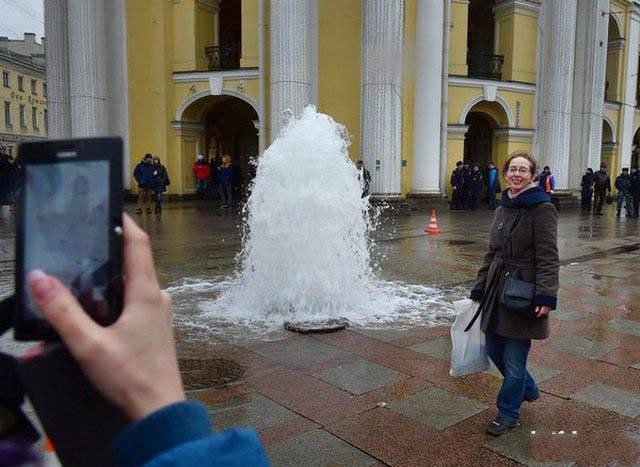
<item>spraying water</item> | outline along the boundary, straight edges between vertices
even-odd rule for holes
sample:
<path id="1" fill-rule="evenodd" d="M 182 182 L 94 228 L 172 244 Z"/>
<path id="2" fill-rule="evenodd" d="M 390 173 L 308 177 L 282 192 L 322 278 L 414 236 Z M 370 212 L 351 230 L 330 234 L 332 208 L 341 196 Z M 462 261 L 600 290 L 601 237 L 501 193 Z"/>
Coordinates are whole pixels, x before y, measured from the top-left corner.
<path id="1" fill-rule="evenodd" d="M 317 112 L 313 106 L 308 106 L 297 119 L 292 119 L 260 159 L 251 195 L 245 208 L 246 218 L 242 250 L 239 257 L 239 268 L 235 277 L 214 281 L 187 280 L 169 289 L 172 294 L 188 294 L 204 289 L 212 290 L 217 299 L 198 304 L 206 319 L 268 329 L 282 325 L 284 321 L 310 321 L 345 318 L 353 324 L 385 323 L 390 321 L 421 322 L 440 322 L 448 320 L 450 307 L 441 302 L 442 292 L 426 287 L 380 280 L 375 275 L 371 265 L 369 237 L 372 227 L 368 214 L 369 207 L 368 198 L 362 198 L 362 189 L 357 170 L 347 153 L 348 141 L 346 129 L 328 116 Z"/>

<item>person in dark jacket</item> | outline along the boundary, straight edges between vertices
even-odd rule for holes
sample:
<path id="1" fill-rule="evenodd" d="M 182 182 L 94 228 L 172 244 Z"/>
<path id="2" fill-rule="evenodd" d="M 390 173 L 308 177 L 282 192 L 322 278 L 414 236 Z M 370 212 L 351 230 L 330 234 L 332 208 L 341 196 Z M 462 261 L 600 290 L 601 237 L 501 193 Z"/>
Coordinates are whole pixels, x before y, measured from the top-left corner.
<path id="1" fill-rule="evenodd" d="M 638 166 L 633 166 L 631 170 L 631 176 L 630 174 L 631 182 L 631 195 L 633 203 L 633 213 L 632 217 L 637 218 L 639 217 L 640 205 L 640 171 Z"/>
<path id="2" fill-rule="evenodd" d="M 488 208 L 492 210 L 496 208 L 496 194 L 501 192 L 500 182 L 499 177 L 499 171 L 492 162 L 489 162 L 487 172 L 487 194 L 489 206 Z"/>
<path id="3" fill-rule="evenodd" d="M 606 163 L 600 163 L 600 169 L 594 173 L 594 205 L 595 215 L 602 215 L 602 210 L 606 197 L 611 191 L 611 184 L 609 175 L 607 173 L 607 167 Z"/>
<path id="4" fill-rule="evenodd" d="M 539 175 L 538 180 L 539 186 L 547 193 L 552 193 L 555 188 L 555 181 L 554 177 L 551 172 L 549 166 L 545 166 L 542 171 Z"/>
<path id="5" fill-rule="evenodd" d="M 539 398 L 539 388 L 527 368 L 527 359 L 532 339 L 546 339 L 549 335 L 548 313 L 556 308 L 559 283 L 559 262 L 557 244 L 557 213 L 550 201 L 550 195 L 533 182 L 537 167 L 536 161 L 527 152 L 514 152 L 506 162 L 502 171 L 509 187 L 503 192 L 501 206 L 496 210 L 490 234 L 490 244 L 470 295 L 471 299 L 479 303 L 481 327 L 485 334 L 488 354 L 504 378 L 497 400 L 498 416 L 486 427 L 489 434 L 500 435 L 519 424 L 520 408 L 523 401 L 532 402 Z M 524 311 L 516 311 L 504 305 L 503 290 L 506 280 L 509 276 L 535 285 L 535 293 L 531 299 L 531 306 Z"/>
<path id="6" fill-rule="evenodd" d="M 361 197 L 364 198 L 369 195 L 371 179 L 371 176 L 368 170 L 366 169 L 362 160 L 357 161 L 358 179 L 361 184 L 362 188 L 362 193 Z"/>
<path id="7" fill-rule="evenodd" d="M 162 194 L 167 191 L 167 187 L 170 185 L 170 181 L 166 167 L 161 164 L 159 157 L 155 156 L 153 158 L 154 175 L 155 181 L 154 187 L 155 209 L 155 214 L 160 215 L 162 210 Z"/>
<path id="8" fill-rule="evenodd" d="M 629 175 L 629 169 L 625 167 L 622 169 L 622 173 L 616 178 L 615 187 L 618 191 L 617 198 L 617 205 L 616 216 L 620 217 L 623 204 L 626 210 L 627 217 L 631 216 L 633 211 L 631 191 L 631 179 Z"/>
<path id="9" fill-rule="evenodd" d="M 32 295 L 43 314 L 57 332 L 90 381 L 101 394 L 130 418 L 131 424 L 116 440 L 114 458 L 121 467 L 166 466 L 186 467 L 197 466 L 269 466 L 264 448 L 254 429 L 230 429 L 217 433 L 213 433 L 207 406 L 199 402 L 186 400 L 178 368 L 171 317 L 171 300 L 167 292 L 160 289 L 148 237 L 128 216 L 123 215 L 124 244 L 125 294 L 127 298 L 120 320 L 108 328 L 104 328 L 93 321 L 69 291 L 60 281 L 40 270 L 29 272 L 28 282 Z"/>
<path id="10" fill-rule="evenodd" d="M 138 184 L 138 198 L 137 213 L 142 214 L 144 208 L 146 208 L 147 215 L 151 213 L 151 201 L 155 184 L 154 169 L 152 163 L 153 156 L 151 154 L 147 153 L 139 164 L 134 168 L 134 177 Z"/>
<path id="11" fill-rule="evenodd" d="M 219 191 L 222 201 L 222 208 L 227 209 L 231 207 L 233 202 L 233 196 L 234 184 L 236 183 L 237 169 L 233 163 L 231 157 L 225 154 L 222 158 L 222 163 L 218 178 L 218 183 Z"/>
<path id="12" fill-rule="evenodd" d="M 463 209 L 470 209 L 471 203 L 471 170 L 469 162 L 465 161 L 464 160 L 462 170 L 462 191 L 461 195 L 463 202 Z"/>
<path id="13" fill-rule="evenodd" d="M 586 173 L 583 175 L 581 183 L 581 207 L 583 212 L 590 212 L 592 207 L 593 186 L 594 182 L 594 174 L 592 168 L 587 168 Z"/>
<path id="14" fill-rule="evenodd" d="M 0 206 L 5 205 L 9 205 L 12 203 L 13 193 L 12 191 L 14 183 L 14 169 L 13 164 L 8 154 L 0 152 Z"/>
<path id="15" fill-rule="evenodd" d="M 452 188 L 452 198 L 450 206 L 450 210 L 457 210 L 464 209 L 464 201 L 463 184 L 464 180 L 463 175 L 463 164 L 461 160 L 456 163 L 456 168 L 452 172 L 450 180 Z"/>
<path id="16" fill-rule="evenodd" d="M 470 198 L 469 209 L 474 210 L 478 208 L 480 204 L 483 186 L 483 178 L 478 164 L 474 164 L 471 172 L 469 176 L 469 182 Z"/>

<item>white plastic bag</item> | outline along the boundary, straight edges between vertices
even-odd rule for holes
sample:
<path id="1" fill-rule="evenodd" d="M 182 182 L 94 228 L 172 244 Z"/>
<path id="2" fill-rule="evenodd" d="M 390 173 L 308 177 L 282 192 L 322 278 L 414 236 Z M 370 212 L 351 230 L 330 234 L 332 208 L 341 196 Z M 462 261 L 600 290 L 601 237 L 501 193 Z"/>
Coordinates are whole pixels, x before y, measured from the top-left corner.
<path id="1" fill-rule="evenodd" d="M 457 315 L 451 329 L 452 346 L 450 375 L 456 377 L 468 375 L 485 371 L 490 368 L 490 364 L 486 349 L 485 335 L 480 328 L 480 315 L 468 332 L 464 331 L 476 312 L 477 306 L 469 299 L 464 299 L 453 302 Z"/>

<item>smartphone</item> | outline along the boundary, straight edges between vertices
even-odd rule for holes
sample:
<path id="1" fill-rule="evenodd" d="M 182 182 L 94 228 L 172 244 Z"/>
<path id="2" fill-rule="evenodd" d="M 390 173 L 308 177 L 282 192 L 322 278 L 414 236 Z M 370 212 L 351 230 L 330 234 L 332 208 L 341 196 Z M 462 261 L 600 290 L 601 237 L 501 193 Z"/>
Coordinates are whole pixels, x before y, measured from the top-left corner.
<path id="1" fill-rule="evenodd" d="M 118 138 L 91 138 L 81 139 L 22 143 L 19 147 L 18 156 L 23 169 L 22 186 L 18 197 L 16 239 L 16 296 L 14 310 L 14 338 L 21 341 L 58 339 L 56 334 L 39 310 L 29 291 L 26 275 L 36 268 L 56 277 L 70 289 L 82 306 L 97 323 L 107 326 L 116 321 L 122 309 L 122 266 L 123 258 L 122 219 L 123 200 L 122 179 L 122 140 Z"/>

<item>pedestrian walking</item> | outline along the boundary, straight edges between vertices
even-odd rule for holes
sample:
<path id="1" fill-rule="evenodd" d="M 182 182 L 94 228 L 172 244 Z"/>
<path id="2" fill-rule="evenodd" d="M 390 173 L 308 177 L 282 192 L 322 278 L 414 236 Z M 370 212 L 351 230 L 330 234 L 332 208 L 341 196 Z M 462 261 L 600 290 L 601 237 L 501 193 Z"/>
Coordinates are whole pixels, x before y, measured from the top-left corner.
<path id="1" fill-rule="evenodd" d="M 594 179 L 594 174 L 592 168 L 587 168 L 586 173 L 583 175 L 581 183 L 581 207 L 583 212 L 590 212 L 592 207 L 592 202 Z"/>
<path id="2" fill-rule="evenodd" d="M 631 195 L 633 203 L 633 212 L 632 217 L 637 218 L 639 217 L 640 203 L 640 171 L 638 166 L 633 166 L 631 170 Z"/>
<path id="3" fill-rule="evenodd" d="M 170 181 L 166 167 L 161 164 L 159 157 L 155 156 L 153 158 L 154 176 L 155 182 L 154 184 L 155 214 L 160 215 L 162 211 L 162 201 L 163 193 L 166 192 L 167 188 L 170 184 Z"/>
<path id="4" fill-rule="evenodd" d="M 211 171 L 210 166 L 205 159 L 203 155 L 197 155 L 196 160 L 192 168 L 194 174 L 197 182 L 197 193 L 200 198 L 203 199 L 206 197 L 208 185 L 211 177 Z"/>
<path id="5" fill-rule="evenodd" d="M 629 174 L 629 169 L 625 167 L 622 169 L 622 173 L 616 178 L 615 187 L 618 191 L 617 196 L 617 204 L 616 217 L 620 217 L 623 204 L 626 211 L 626 216 L 631 218 L 633 210 L 633 205 L 631 193 L 631 178 Z"/>
<path id="6" fill-rule="evenodd" d="M 479 164 L 474 164 L 471 172 L 469 176 L 469 182 L 470 198 L 469 209 L 475 210 L 479 207 L 482 193 L 483 185 L 483 179 L 482 174 L 480 170 Z"/>
<path id="7" fill-rule="evenodd" d="M 489 204 L 488 208 L 492 210 L 496 208 L 496 194 L 501 192 L 501 189 L 499 177 L 499 171 L 492 162 L 489 162 L 487 172 L 487 195 Z"/>
<path id="8" fill-rule="evenodd" d="M 362 193 L 361 197 L 364 198 L 369 195 L 371 179 L 371 176 L 368 170 L 366 169 L 362 160 L 357 161 L 358 179 L 361 185 L 362 189 Z"/>
<path id="9" fill-rule="evenodd" d="M 144 208 L 147 214 L 151 214 L 151 200 L 153 195 L 153 191 L 155 183 L 154 173 L 154 168 L 152 162 L 153 156 L 149 153 L 147 153 L 141 162 L 137 164 L 134 170 L 134 177 L 138 185 L 138 193 L 137 214 L 142 214 Z"/>
<path id="10" fill-rule="evenodd" d="M 547 193 L 552 193 L 555 188 L 555 181 L 554 177 L 551 172 L 549 166 L 545 166 L 539 176 L 538 179 L 539 186 Z"/>
<path id="11" fill-rule="evenodd" d="M 471 201 L 471 171 L 470 167 L 469 162 L 465 161 L 464 160 L 462 170 L 462 189 L 463 209 L 470 209 Z"/>
<path id="12" fill-rule="evenodd" d="M 9 155 L 2 152 L 0 152 L 0 206 L 5 205 L 9 205 L 12 203 L 13 195 L 12 191 L 14 174 L 14 170 L 13 165 L 9 158 Z"/>
<path id="13" fill-rule="evenodd" d="M 521 403 L 532 402 L 539 398 L 539 388 L 527 368 L 527 359 L 532 339 L 546 339 L 549 335 L 549 312 L 556 308 L 559 283 L 559 262 L 557 246 L 557 215 L 549 194 L 533 182 L 537 167 L 535 159 L 525 152 L 517 152 L 510 155 L 502 170 L 509 188 L 503 192 L 501 204 L 496 211 L 490 233 L 490 246 L 477 275 L 477 280 L 469 297 L 479 304 L 475 318 L 481 318 L 481 328 L 485 334 L 488 355 L 504 377 L 497 399 L 498 416 L 485 428 L 491 435 L 500 435 L 519 425 Z"/>
<path id="14" fill-rule="evenodd" d="M 456 164 L 456 168 L 453 170 L 450 178 L 450 182 L 452 187 L 452 197 L 450 207 L 451 210 L 459 210 L 464 208 L 463 185 L 463 171 L 462 173 L 463 163 L 459 160 Z"/>
<path id="15" fill-rule="evenodd" d="M 607 173 L 607 167 L 606 163 L 600 163 L 600 169 L 594 173 L 594 205 L 595 215 L 602 215 L 602 208 L 605 202 L 606 197 L 611 191 L 611 184 L 609 175 Z"/>
<path id="16" fill-rule="evenodd" d="M 232 161 L 231 157 L 225 154 L 222 158 L 222 163 L 218 178 L 218 185 L 222 203 L 222 208 L 226 209 L 231 207 L 233 202 L 233 193 L 237 175 L 237 170 Z"/>

